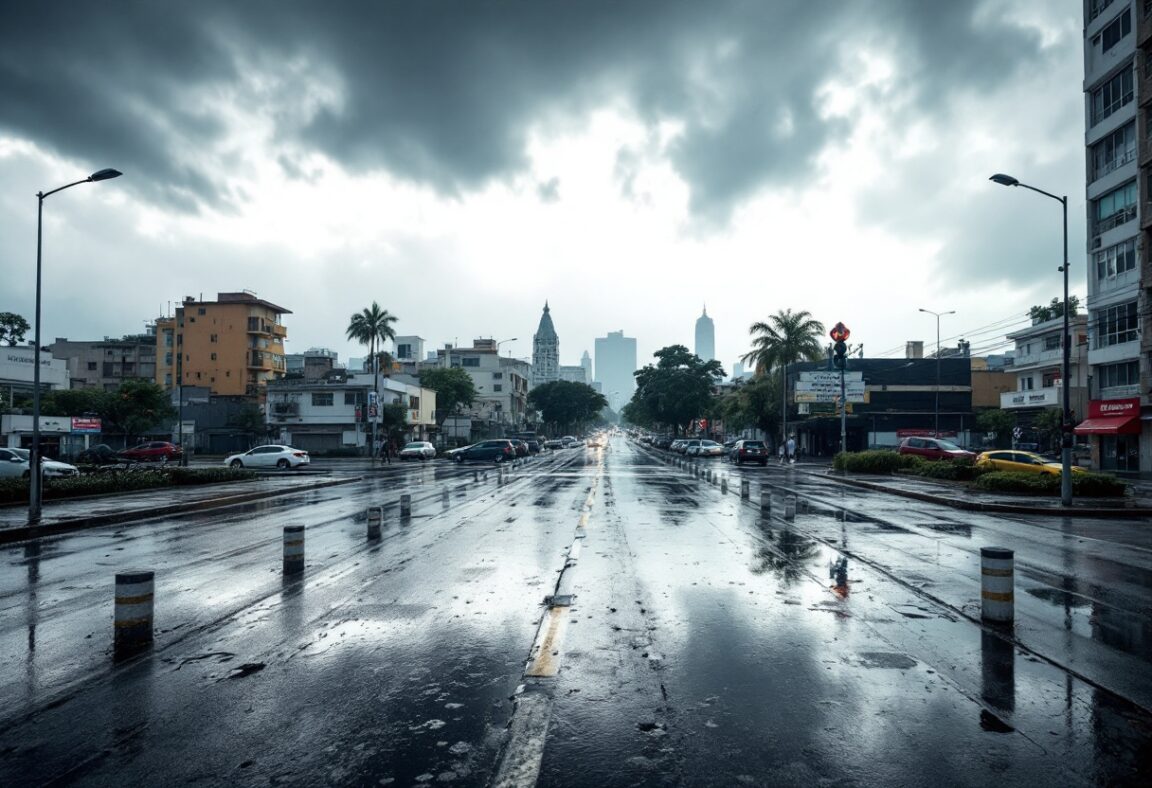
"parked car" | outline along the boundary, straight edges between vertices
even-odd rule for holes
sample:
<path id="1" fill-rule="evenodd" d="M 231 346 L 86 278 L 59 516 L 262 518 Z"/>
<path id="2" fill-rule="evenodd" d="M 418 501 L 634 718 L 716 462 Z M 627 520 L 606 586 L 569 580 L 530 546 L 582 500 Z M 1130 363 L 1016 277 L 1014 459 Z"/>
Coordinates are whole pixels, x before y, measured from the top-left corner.
<path id="1" fill-rule="evenodd" d="M 724 450 L 721 444 L 711 440 L 703 439 L 704 440 L 694 441 L 694 445 L 689 447 L 686 453 L 691 456 L 706 457 L 719 457 L 723 455 Z"/>
<path id="2" fill-rule="evenodd" d="M 535 439 L 526 439 L 530 454 L 537 454 L 541 452 L 542 447 L 540 441 Z"/>
<path id="3" fill-rule="evenodd" d="M 406 444 L 399 452 L 398 456 L 401 461 L 408 460 L 413 460 L 424 461 L 435 458 L 436 454 L 436 450 L 432 443 L 425 441 L 417 441 Z"/>
<path id="4" fill-rule="evenodd" d="M 511 440 L 505 439 L 493 439 L 484 441 L 451 451 L 447 456 L 456 463 L 462 463 L 468 461 L 489 461 L 499 463 L 516 459 L 516 450 Z"/>
<path id="5" fill-rule="evenodd" d="M 669 451 L 675 453 L 679 453 L 682 446 L 685 441 L 682 439 L 675 439 L 669 446 Z"/>
<path id="6" fill-rule="evenodd" d="M 580 441 L 574 436 L 570 435 L 566 435 L 561 438 L 565 448 L 570 448 L 575 447 L 580 445 Z"/>
<path id="7" fill-rule="evenodd" d="M 140 462 L 166 462 L 180 459 L 182 455 L 181 447 L 173 443 L 162 441 L 149 441 L 119 452 L 119 456 L 125 460 Z"/>
<path id="8" fill-rule="evenodd" d="M 756 462 L 765 467 L 769 458 L 767 446 L 761 440 L 737 440 L 730 451 L 729 457 L 734 464 L 740 465 L 746 462 Z"/>
<path id="9" fill-rule="evenodd" d="M 917 437 L 909 437 L 901 440 L 897 453 L 917 455 L 930 460 L 939 460 L 960 459 L 975 460 L 977 455 L 949 441 L 937 438 Z"/>
<path id="10" fill-rule="evenodd" d="M 97 444 L 80 452 L 76 459 L 77 464 L 103 465 L 114 464 L 121 462 L 118 452 L 106 444 Z"/>
<path id="11" fill-rule="evenodd" d="M 224 464 L 233 468 L 269 468 L 274 467 L 283 469 L 294 468 L 310 464 L 310 458 L 306 451 L 283 445 L 266 445 L 253 448 L 247 452 L 229 456 L 224 460 Z"/>
<path id="12" fill-rule="evenodd" d="M 685 441 L 680 450 L 680 453 L 686 456 L 693 456 L 695 453 L 695 449 L 700 445 L 701 441 L 700 439 L 690 439 Z"/>
<path id="13" fill-rule="evenodd" d="M 1031 452 L 1012 450 L 995 450 L 981 453 L 977 458 L 976 466 L 1002 471 L 1033 473 L 1044 475 L 1059 476 L 1062 472 L 1061 462 L 1049 461 L 1037 454 Z M 1085 473 L 1086 469 L 1075 465 L 1070 467 L 1073 474 Z"/>
<path id="14" fill-rule="evenodd" d="M 12 448 L 0 449 L 0 477 L 7 478 L 28 478 L 30 474 L 30 451 L 26 449 Z M 50 459 L 42 458 L 41 462 L 42 474 L 44 478 L 57 478 L 70 477 L 79 475 L 79 470 L 75 466 Z"/>
<path id="15" fill-rule="evenodd" d="M 558 439 L 548 439 L 543 443 L 543 448 L 552 450 L 564 448 L 564 444 L 562 440 Z"/>

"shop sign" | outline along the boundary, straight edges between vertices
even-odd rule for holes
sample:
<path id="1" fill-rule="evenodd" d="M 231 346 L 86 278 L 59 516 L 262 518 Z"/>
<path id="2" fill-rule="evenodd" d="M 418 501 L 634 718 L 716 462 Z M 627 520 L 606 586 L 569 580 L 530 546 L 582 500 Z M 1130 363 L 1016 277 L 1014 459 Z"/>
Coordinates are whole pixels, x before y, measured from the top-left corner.
<path id="1" fill-rule="evenodd" d="M 1088 418 L 1097 418 L 1136 417 L 1140 415 L 1140 399 L 1136 397 L 1123 399 L 1107 400 L 1092 400 L 1089 404 Z"/>
<path id="2" fill-rule="evenodd" d="M 99 434 L 102 430 L 102 423 L 100 418 L 84 417 L 71 417 L 71 432 L 85 434 Z"/>

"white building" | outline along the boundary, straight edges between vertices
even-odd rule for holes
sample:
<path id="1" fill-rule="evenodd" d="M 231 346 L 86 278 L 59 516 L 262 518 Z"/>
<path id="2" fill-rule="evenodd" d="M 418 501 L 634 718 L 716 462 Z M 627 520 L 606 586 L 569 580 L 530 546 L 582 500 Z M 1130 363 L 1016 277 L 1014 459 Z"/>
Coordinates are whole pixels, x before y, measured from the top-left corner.
<path id="1" fill-rule="evenodd" d="M 14 397 L 32 395 L 35 369 L 35 347 L 0 347 L 0 395 L 4 403 L 11 404 Z M 49 351 L 42 349 L 40 355 L 40 378 L 41 390 L 67 389 L 71 386 L 67 362 L 62 359 L 55 359 Z"/>
<path id="2" fill-rule="evenodd" d="M 1120 399 L 1128 406 L 1148 414 L 1148 366 L 1140 347 L 1142 261 L 1150 252 L 1146 239 L 1140 249 L 1141 227 L 1149 222 L 1148 210 L 1142 210 L 1141 188 L 1139 162 L 1147 145 L 1148 121 L 1138 117 L 1138 106 L 1152 99 L 1146 69 L 1136 69 L 1137 38 L 1147 43 L 1149 30 L 1149 4 L 1132 0 L 1085 0 L 1084 72 L 1087 178 L 1087 202 L 1089 350 L 1088 355 L 1092 384 L 1087 415 L 1114 408 Z M 1148 426 L 1125 424 L 1126 435 L 1114 431 L 1120 427 L 1095 421 L 1076 430 L 1085 439 L 1092 439 L 1094 460 L 1101 469 L 1127 471 L 1152 470 L 1152 444 Z"/>
<path id="3" fill-rule="evenodd" d="M 498 435 L 524 428 L 528 415 L 527 396 L 533 367 L 521 359 L 498 356 L 497 341 L 490 339 L 475 339 L 471 348 L 458 348 L 449 346 L 437 351 L 437 364 L 444 367 L 464 369 L 472 379 L 478 395 L 467 415 L 471 420 L 482 422 L 477 427 L 480 431 Z"/>
<path id="4" fill-rule="evenodd" d="M 1016 390 L 1001 393 L 1000 408 L 1015 412 L 1017 426 L 1027 432 L 1036 416 L 1045 409 L 1062 409 L 1063 316 L 1008 334 L 1007 338 L 1016 342 L 1011 365 L 1006 370 L 1016 375 Z M 1087 317 L 1082 314 L 1070 318 L 1071 350 L 1070 406 L 1076 420 L 1082 420 L 1087 412 L 1088 379 L 1087 348 Z"/>

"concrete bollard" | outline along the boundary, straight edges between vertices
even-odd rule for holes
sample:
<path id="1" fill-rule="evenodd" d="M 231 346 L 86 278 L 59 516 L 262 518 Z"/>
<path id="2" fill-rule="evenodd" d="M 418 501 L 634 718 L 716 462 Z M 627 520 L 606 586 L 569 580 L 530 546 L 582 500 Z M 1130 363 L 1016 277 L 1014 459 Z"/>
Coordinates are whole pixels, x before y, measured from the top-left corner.
<path id="1" fill-rule="evenodd" d="M 981 574 L 982 620 L 993 623 L 1010 624 L 1014 621 L 1014 551 L 1006 548 L 998 547 L 982 547 L 981 552 Z"/>
<path id="2" fill-rule="evenodd" d="M 115 573 L 114 650 L 117 654 L 133 652 L 151 646 L 153 641 L 154 599 L 154 572 L 149 570 L 138 570 Z"/>
<path id="3" fill-rule="evenodd" d="M 283 526 L 283 574 L 293 574 L 303 572 L 305 560 L 305 526 L 301 524 Z"/>
<path id="4" fill-rule="evenodd" d="M 728 491 L 728 479 L 727 475 L 721 476 L 721 492 L 725 495 Z"/>
<path id="5" fill-rule="evenodd" d="M 478 470 L 474 470 L 474 474 L 473 478 L 474 482 L 479 482 L 480 480 L 480 473 Z"/>
<path id="6" fill-rule="evenodd" d="M 383 509 L 380 505 L 367 508 L 367 539 L 376 539 L 380 538 L 383 518 Z"/>
<path id="7" fill-rule="evenodd" d="M 441 494 L 442 506 L 446 508 L 450 505 L 450 492 L 448 488 L 444 487 Z"/>
<path id="8" fill-rule="evenodd" d="M 784 512 L 784 519 L 790 521 L 795 519 L 796 511 L 796 502 L 797 500 L 795 496 L 788 496 L 785 501 Z"/>
<path id="9" fill-rule="evenodd" d="M 762 490 L 760 500 L 760 511 L 765 514 L 770 514 L 772 509 L 772 496 L 771 491 L 766 490 Z"/>
<path id="10" fill-rule="evenodd" d="M 750 498 L 750 482 L 747 480 L 742 480 L 740 487 L 740 498 L 746 500 Z"/>
<path id="11" fill-rule="evenodd" d="M 400 496 L 399 506 L 400 510 L 400 516 L 403 518 L 407 518 L 411 516 L 411 495 L 406 493 Z"/>

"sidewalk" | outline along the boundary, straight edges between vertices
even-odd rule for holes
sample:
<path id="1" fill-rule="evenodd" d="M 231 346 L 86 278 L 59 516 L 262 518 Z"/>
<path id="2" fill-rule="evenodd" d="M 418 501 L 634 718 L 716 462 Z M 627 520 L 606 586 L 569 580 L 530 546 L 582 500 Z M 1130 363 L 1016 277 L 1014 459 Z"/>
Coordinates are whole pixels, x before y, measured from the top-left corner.
<path id="1" fill-rule="evenodd" d="M 0 506 L 0 544 L 36 537 L 62 533 L 80 528 L 107 525 L 241 503 L 279 495 L 323 488 L 358 481 L 360 477 L 325 478 L 294 476 L 284 476 L 210 485 L 170 487 L 72 499 L 43 501 L 41 523 L 35 529 L 28 525 L 28 505 L 20 504 Z"/>

